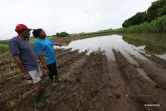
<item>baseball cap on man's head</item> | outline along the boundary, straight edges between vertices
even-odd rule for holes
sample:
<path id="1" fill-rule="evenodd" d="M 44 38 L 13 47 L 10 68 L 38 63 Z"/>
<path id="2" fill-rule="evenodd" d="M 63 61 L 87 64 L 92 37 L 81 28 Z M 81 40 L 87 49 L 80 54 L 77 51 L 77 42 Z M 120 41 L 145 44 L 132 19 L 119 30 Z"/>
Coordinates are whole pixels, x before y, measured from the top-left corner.
<path id="1" fill-rule="evenodd" d="M 18 33 L 24 30 L 28 29 L 29 30 L 33 30 L 29 28 L 25 25 L 23 24 L 18 24 L 15 29 L 16 32 Z"/>

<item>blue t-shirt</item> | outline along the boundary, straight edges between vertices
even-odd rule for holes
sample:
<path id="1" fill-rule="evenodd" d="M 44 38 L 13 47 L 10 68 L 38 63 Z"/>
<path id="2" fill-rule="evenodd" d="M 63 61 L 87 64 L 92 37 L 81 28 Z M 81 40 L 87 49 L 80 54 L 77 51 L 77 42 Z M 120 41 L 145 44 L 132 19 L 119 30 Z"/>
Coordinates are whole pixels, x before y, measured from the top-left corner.
<path id="1" fill-rule="evenodd" d="M 23 40 L 16 38 L 18 37 L 12 37 L 14 38 L 10 39 L 9 44 L 11 54 L 13 55 L 17 54 L 20 55 L 20 58 L 26 70 L 29 71 L 37 70 L 39 66 L 38 63 L 35 53 L 32 47 L 27 40 Z"/>
<path id="2" fill-rule="evenodd" d="M 42 39 L 40 39 L 38 38 L 34 44 L 34 49 L 36 54 L 38 55 L 42 55 L 43 59 L 46 65 L 47 64 L 48 65 L 56 61 L 56 57 L 54 52 L 53 45 L 56 43 L 46 38 Z"/>

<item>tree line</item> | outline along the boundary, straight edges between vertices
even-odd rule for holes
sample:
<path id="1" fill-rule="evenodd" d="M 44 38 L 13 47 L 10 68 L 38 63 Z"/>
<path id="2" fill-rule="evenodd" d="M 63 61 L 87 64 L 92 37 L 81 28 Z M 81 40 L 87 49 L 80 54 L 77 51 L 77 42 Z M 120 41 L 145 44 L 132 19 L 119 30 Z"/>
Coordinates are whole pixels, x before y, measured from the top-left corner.
<path id="1" fill-rule="evenodd" d="M 131 17 L 124 21 L 123 25 L 122 23 L 123 28 L 128 27 L 135 25 L 143 24 L 143 23 L 147 22 L 149 23 L 164 15 L 166 15 L 166 0 L 158 0 L 154 2 L 152 2 L 152 5 L 146 10 L 148 11 L 140 12 L 136 13 L 135 15 Z"/>

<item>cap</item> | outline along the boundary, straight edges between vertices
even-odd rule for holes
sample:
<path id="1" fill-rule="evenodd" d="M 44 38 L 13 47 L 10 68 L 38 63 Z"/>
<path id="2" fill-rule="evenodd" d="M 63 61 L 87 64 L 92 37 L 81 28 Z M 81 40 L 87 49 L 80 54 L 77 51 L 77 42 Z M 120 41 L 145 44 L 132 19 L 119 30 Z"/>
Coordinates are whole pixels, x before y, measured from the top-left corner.
<path id="1" fill-rule="evenodd" d="M 33 30 L 29 28 L 25 25 L 23 24 L 18 24 L 15 29 L 16 32 L 18 33 L 26 29 Z"/>

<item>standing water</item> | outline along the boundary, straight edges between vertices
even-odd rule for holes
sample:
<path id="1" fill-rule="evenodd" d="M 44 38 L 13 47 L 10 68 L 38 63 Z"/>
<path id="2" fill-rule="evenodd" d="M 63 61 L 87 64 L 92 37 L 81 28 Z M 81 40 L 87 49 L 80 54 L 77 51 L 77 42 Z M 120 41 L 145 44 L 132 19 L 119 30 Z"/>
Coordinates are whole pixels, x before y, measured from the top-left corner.
<path id="1" fill-rule="evenodd" d="M 77 50 L 78 48 L 80 52 L 82 52 L 86 50 L 88 50 L 88 53 L 86 54 L 89 54 L 94 51 L 96 51 L 100 49 L 101 51 L 105 51 L 105 53 L 109 60 L 111 60 L 115 61 L 115 58 L 112 50 L 114 49 L 120 51 L 128 60 L 129 61 L 134 64 L 137 65 L 139 64 L 134 60 L 132 60 L 134 59 L 130 57 L 130 53 L 131 54 L 138 57 L 142 59 L 145 59 L 139 52 L 134 49 L 140 50 L 138 49 L 140 49 L 141 51 L 142 47 L 136 47 L 132 45 L 129 44 L 122 39 L 122 36 L 117 35 L 113 35 L 111 36 L 103 36 L 90 38 L 86 39 L 78 40 L 70 42 L 70 44 L 68 46 L 64 47 L 61 48 L 72 48 L 72 50 Z M 57 48 L 56 46 L 55 48 Z"/>
<path id="2" fill-rule="evenodd" d="M 149 43 L 145 42 L 145 40 L 144 39 L 142 43 L 142 41 L 138 39 L 133 39 L 134 37 L 138 37 L 135 35 L 132 39 L 130 36 L 111 35 L 107 36 L 103 36 L 90 38 L 73 41 L 72 41 L 67 45 L 69 46 L 61 47 L 62 48 L 72 48 L 72 50 L 77 50 L 78 48 L 80 52 L 82 52 L 86 50 L 88 50 L 88 53 L 86 54 L 89 54 L 94 51 L 100 50 L 105 51 L 105 53 L 109 60 L 111 60 L 115 61 L 115 59 L 114 55 L 112 51 L 113 49 L 119 51 L 125 56 L 128 61 L 138 66 L 138 65 L 135 60 L 134 61 L 132 57 L 130 57 L 131 55 L 141 59 L 146 60 L 146 58 L 140 54 L 140 52 L 145 53 L 145 50 L 149 50 L 155 52 L 154 48 L 155 50 L 156 48 L 156 53 L 158 57 L 165 59 L 166 59 L 166 55 L 163 51 L 161 55 L 161 53 L 157 53 L 159 52 L 158 47 L 162 49 L 163 50 L 162 48 L 166 48 L 164 47 L 159 46 L 155 45 L 153 46 Z M 55 48 L 59 48 L 57 47 L 55 46 Z M 140 36 L 139 38 L 141 38 Z M 155 44 L 154 42 L 153 44 Z"/>
<path id="3" fill-rule="evenodd" d="M 115 59 L 113 51 L 112 51 L 113 49 L 118 51 L 122 53 L 125 58 L 131 63 L 135 65 L 137 67 L 136 69 L 140 75 L 141 75 L 146 79 L 153 84 L 154 84 L 152 80 L 148 77 L 144 70 L 139 66 L 138 62 L 134 60 L 132 56 L 136 56 L 135 57 L 143 60 L 147 60 L 147 58 L 140 53 L 142 53 L 146 54 L 147 51 L 155 53 L 158 57 L 165 59 L 166 59 L 166 55 L 164 51 L 165 47 L 165 43 L 162 44 L 163 41 L 162 40 L 159 44 L 155 42 L 157 41 L 152 39 L 150 41 L 149 39 L 145 40 L 147 38 L 145 37 L 144 36 L 142 40 L 141 37 L 136 38 L 138 37 L 136 35 L 132 36 L 125 36 L 116 35 L 112 35 L 108 36 L 104 36 L 89 38 L 73 41 L 72 41 L 67 45 L 69 46 L 61 47 L 62 48 L 66 48 L 64 49 L 72 48 L 72 50 L 78 50 L 79 48 L 79 52 L 84 52 L 82 51 L 88 50 L 87 56 L 88 55 L 92 52 L 100 49 L 101 51 L 105 51 L 105 53 L 108 59 L 114 61 L 115 61 Z M 57 48 L 59 47 L 55 47 L 53 48 Z M 150 57 L 150 54 L 149 55 Z"/>

